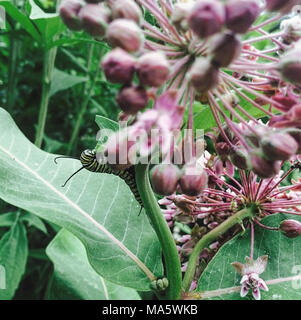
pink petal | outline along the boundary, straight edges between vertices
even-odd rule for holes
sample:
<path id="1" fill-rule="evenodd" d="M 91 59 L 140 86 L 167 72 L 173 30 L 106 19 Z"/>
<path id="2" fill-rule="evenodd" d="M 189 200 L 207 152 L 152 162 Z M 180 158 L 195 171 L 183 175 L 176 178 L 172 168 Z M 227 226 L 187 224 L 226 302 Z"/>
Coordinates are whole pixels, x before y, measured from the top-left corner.
<path id="1" fill-rule="evenodd" d="M 256 300 L 260 300 L 261 298 L 261 296 L 259 288 L 255 288 L 252 290 L 252 294 L 255 299 Z"/>
<path id="2" fill-rule="evenodd" d="M 213 165 L 213 169 L 217 176 L 220 176 L 223 172 L 223 163 L 220 159 L 216 158 L 214 161 Z"/>
<path id="3" fill-rule="evenodd" d="M 269 291 L 269 289 L 266 284 L 262 279 L 260 279 L 258 280 L 259 286 L 259 288 L 265 291 Z"/>
<path id="4" fill-rule="evenodd" d="M 241 284 L 242 284 L 247 281 L 248 281 L 249 277 L 248 275 L 244 275 L 241 280 L 240 283 Z"/>
<path id="5" fill-rule="evenodd" d="M 241 297 L 245 297 L 248 293 L 249 289 L 248 288 L 244 283 L 241 288 L 240 295 Z"/>

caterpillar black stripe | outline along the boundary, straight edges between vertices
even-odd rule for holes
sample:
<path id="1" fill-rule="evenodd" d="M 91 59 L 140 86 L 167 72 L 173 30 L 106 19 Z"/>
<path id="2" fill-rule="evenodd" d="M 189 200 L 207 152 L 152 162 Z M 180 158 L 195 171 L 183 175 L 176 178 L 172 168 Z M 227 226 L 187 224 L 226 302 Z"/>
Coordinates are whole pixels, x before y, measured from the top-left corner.
<path id="1" fill-rule="evenodd" d="M 139 194 L 136 183 L 134 165 L 126 169 L 121 170 L 117 170 L 112 168 L 107 164 L 99 163 L 97 159 L 95 150 L 91 150 L 87 149 L 82 152 L 80 158 L 81 163 L 82 167 L 69 177 L 63 186 L 65 186 L 68 181 L 76 174 L 83 169 L 87 169 L 87 170 L 92 172 L 112 174 L 116 175 L 123 179 L 128 186 L 135 197 L 139 204 L 143 207 L 143 203 Z M 54 159 L 57 159 L 62 157 L 58 157 Z M 64 157 L 62 158 L 70 158 L 68 157 Z"/>

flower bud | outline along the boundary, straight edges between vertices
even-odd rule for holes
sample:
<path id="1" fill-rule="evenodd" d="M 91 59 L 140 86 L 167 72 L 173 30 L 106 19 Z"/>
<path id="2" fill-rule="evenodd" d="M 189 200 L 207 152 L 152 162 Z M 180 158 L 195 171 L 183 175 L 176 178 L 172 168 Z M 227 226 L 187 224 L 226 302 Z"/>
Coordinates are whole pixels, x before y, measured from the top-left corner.
<path id="1" fill-rule="evenodd" d="M 301 235 L 301 224 L 300 222 L 295 220 L 289 219 L 290 220 L 286 220 L 282 221 L 279 228 L 283 233 L 286 237 L 290 238 L 294 238 L 300 235 Z"/>
<path id="2" fill-rule="evenodd" d="M 255 0 L 229 0 L 226 5 L 226 26 L 231 30 L 236 33 L 246 33 L 258 16 L 260 12 L 260 8 Z"/>
<path id="3" fill-rule="evenodd" d="M 246 170 L 250 169 L 249 164 L 248 157 L 248 153 L 246 149 L 242 147 L 233 147 L 230 153 L 230 158 L 233 165 L 240 169 L 245 170 Z"/>
<path id="4" fill-rule="evenodd" d="M 230 145 L 226 142 L 218 142 L 215 144 L 215 148 L 217 153 L 220 157 L 225 157 L 225 156 L 227 157 L 230 153 L 231 148 Z"/>
<path id="5" fill-rule="evenodd" d="M 61 4 L 59 8 L 59 13 L 64 23 L 69 29 L 74 31 L 78 31 L 82 29 L 82 24 L 78 16 L 79 12 L 83 6 L 81 2 L 77 0 L 64 0 Z"/>
<path id="6" fill-rule="evenodd" d="M 102 61 L 102 66 L 107 80 L 113 83 L 118 83 L 127 84 L 131 82 L 133 78 L 135 70 L 135 60 L 132 56 L 122 49 L 116 48 L 107 54 Z"/>
<path id="7" fill-rule="evenodd" d="M 135 22 L 139 25 L 140 25 L 142 16 L 141 11 L 141 10 L 137 4 L 132 0 L 116 0 L 113 4 L 112 9 L 112 13 L 113 19 L 126 19 L 131 20 Z"/>
<path id="8" fill-rule="evenodd" d="M 279 173 L 280 169 L 280 162 L 278 161 L 273 161 L 267 160 L 262 157 L 261 157 L 256 154 L 252 154 L 251 157 L 251 165 L 253 172 L 259 176 L 259 177 L 264 179 L 273 177 L 274 176 Z"/>
<path id="9" fill-rule="evenodd" d="M 109 20 L 109 11 L 105 6 L 96 4 L 87 4 L 81 9 L 79 13 L 79 17 L 82 23 L 83 27 L 91 36 L 96 37 L 103 37 L 105 34 Z"/>
<path id="10" fill-rule="evenodd" d="M 122 88 L 117 97 L 117 102 L 122 111 L 129 114 L 134 114 L 141 110 L 147 105 L 148 101 L 148 96 L 147 92 L 143 87 L 139 86 L 127 86 L 123 88 Z"/>
<path id="11" fill-rule="evenodd" d="M 232 61 L 238 57 L 241 49 L 241 43 L 237 36 L 232 33 L 228 33 L 230 32 L 219 35 L 218 35 L 213 39 L 212 44 L 211 50 L 212 58 L 212 62 L 215 66 L 220 67 L 227 67 Z"/>
<path id="12" fill-rule="evenodd" d="M 287 52 L 282 58 L 279 64 L 279 70 L 283 78 L 288 81 L 292 83 L 297 85 L 301 85 L 301 62 L 300 58 L 301 50 L 301 45 L 300 43 L 297 47 Z"/>
<path id="13" fill-rule="evenodd" d="M 269 11 L 280 11 L 283 13 L 287 13 L 296 5 L 301 4 L 301 1 L 299 0 L 266 0 L 266 6 Z"/>
<path id="14" fill-rule="evenodd" d="M 294 139 L 297 143 L 298 145 L 298 151 L 297 149 L 296 154 L 301 154 L 301 130 L 296 128 L 288 128 L 286 131 L 286 133 L 290 135 L 290 136 L 294 138 Z"/>
<path id="15" fill-rule="evenodd" d="M 141 47 L 144 39 L 143 34 L 141 30 L 136 23 L 130 20 L 126 19 L 116 19 L 110 24 L 107 30 L 107 38 L 109 42 L 112 47 L 120 47 L 125 50 L 129 52 L 134 52 L 138 51 Z"/>
<path id="16" fill-rule="evenodd" d="M 194 164 L 188 164 L 183 167 L 181 176 L 179 184 L 182 191 L 185 195 L 192 196 L 197 196 L 207 187 L 208 179 L 207 175 L 204 169 Z"/>
<path id="17" fill-rule="evenodd" d="M 301 122 L 301 103 L 294 105 L 286 114 L 289 119 L 290 120 L 299 124 L 297 125 L 299 126 Z"/>
<path id="18" fill-rule="evenodd" d="M 198 0 L 192 8 L 188 17 L 188 24 L 194 33 L 201 38 L 204 38 L 212 35 L 220 31 L 224 22 L 225 18 L 225 14 L 224 5 L 218 1 L 214 0 Z"/>
<path id="19" fill-rule="evenodd" d="M 275 102 L 279 103 L 284 107 L 279 107 L 278 105 L 274 105 L 275 108 L 280 110 L 284 112 L 290 110 L 294 105 L 298 103 L 298 98 L 292 95 L 285 95 L 281 92 L 273 96 L 272 98 Z"/>
<path id="20" fill-rule="evenodd" d="M 183 31 L 187 31 L 188 29 L 188 25 L 187 18 L 191 10 L 194 3 L 190 1 L 191 2 L 182 2 L 175 4 L 175 5 L 173 9 L 171 20 L 172 18 L 172 22 L 178 30 Z"/>
<path id="21" fill-rule="evenodd" d="M 289 45 L 294 42 L 298 41 L 301 37 L 301 18 L 300 14 L 298 14 L 289 19 L 283 20 L 279 28 L 283 31 L 283 35 L 281 36 L 283 43 Z M 300 8 L 301 10 L 301 6 L 299 6 Z"/>
<path id="22" fill-rule="evenodd" d="M 176 190 L 180 174 L 178 167 L 172 164 L 160 164 L 155 166 L 154 166 L 150 172 L 151 181 L 154 192 L 160 195 L 168 196 L 169 195 L 173 194 Z"/>
<path id="23" fill-rule="evenodd" d="M 141 85 L 146 86 L 152 86 L 157 87 L 161 86 L 165 82 L 166 82 L 169 76 L 169 64 L 166 58 L 162 53 L 158 52 L 151 52 L 143 55 L 139 58 L 137 65 L 137 72 L 139 80 Z"/>
<path id="24" fill-rule="evenodd" d="M 261 138 L 262 138 L 269 133 L 269 128 L 265 126 L 259 125 L 254 127 L 255 131 L 255 132 L 252 131 L 248 129 L 244 132 L 244 136 L 246 139 L 247 143 L 251 144 L 254 147 L 259 148 Z"/>
<path id="25" fill-rule="evenodd" d="M 189 73 L 188 76 L 194 88 L 199 91 L 203 92 L 207 91 L 217 85 L 218 81 L 218 77 L 219 73 L 217 68 L 216 67 L 212 65 L 210 61 L 204 58 L 198 58 L 193 64 Z"/>
<path id="26" fill-rule="evenodd" d="M 287 160 L 297 152 L 298 148 L 298 144 L 293 137 L 288 134 L 284 133 L 273 133 L 261 139 L 260 144 L 261 148 L 266 158 L 270 160 Z"/>

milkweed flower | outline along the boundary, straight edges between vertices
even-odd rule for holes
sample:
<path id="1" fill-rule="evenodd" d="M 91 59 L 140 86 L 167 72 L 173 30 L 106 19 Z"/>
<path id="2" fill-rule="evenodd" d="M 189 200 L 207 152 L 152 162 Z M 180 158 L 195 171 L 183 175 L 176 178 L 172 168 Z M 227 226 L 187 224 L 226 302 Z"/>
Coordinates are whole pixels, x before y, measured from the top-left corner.
<path id="1" fill-rule="evenodd" d="M 260 300 L 261 298 L 260 290 L 268 291 L 269 290 L 266 283 L 258 276 L 265 271 L 267 264 L 268 256 L 262 256 L 254 260 L 248 257 L 245 258 L 245 264 L 238 262 L 233 262 L 232 265 L 236 270 L 236 271 L 242 275 L 241 284 L 241 291 L 240 293 L 241 297 L 245 297 L 251 289 L 253 297 L 257 300 Z"/>

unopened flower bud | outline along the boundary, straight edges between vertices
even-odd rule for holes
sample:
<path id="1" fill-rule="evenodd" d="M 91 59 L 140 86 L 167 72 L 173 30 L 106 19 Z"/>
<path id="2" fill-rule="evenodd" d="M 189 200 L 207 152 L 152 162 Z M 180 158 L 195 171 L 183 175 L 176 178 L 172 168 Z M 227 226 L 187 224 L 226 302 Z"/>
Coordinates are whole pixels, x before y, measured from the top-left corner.
<path id="1" fill-rule="evenodd" d="M 141 22 L 142 13 L 141 15 L 141 10 L 137 4 L 132 0 L 117 0 L 113 3 L 112 10 L 112 15 L 113 19 L 127 19 L 136 22 L 139 26 Z"/>
<path id="2" fill-rule="evenodd" d="M 260 8 L 255 0 L 231 0 L 226 3 L 226 26 L 231 30 L 236 33 L 246 33 L 258 16 L 260 12 Z"/>
<path id="3" fill-rule="evenodd" d="M 301 4 L 301 1 L 299 0 L 266 0 L 266 6 L 269 11 L 280 11 L 283 13 L 287 13 L 296 5 Z"/>
<path id="4" fill-rule="evenodd" d="M 122 88 L 117 97 L 117 101 L 120 108 L 126 113 L 130 114 L 134 114 L 141 110 L 147 105 L 148 101 L 148 96 L 147 92 L 143 87 L 139 86 L 127 86 L 123 88 Z"/>
<path id="5" fill-rule="evenodd" d="M 194 33 L 201 38 L 204 38 L 212 35 L 220 31 L 224 22 L 225 18 L 225 12 L 224 5 L 220 1 L 212 0 L 198 0 L 192 8 L 188 17 L 188 24 Z"/>
<path id="6" fill-rule="evenodd" d="M 107 80 L 113 83 L 118 83 L 127 84 L 132 81 L 135 70 L 135 60 L 132 56 L 122 49 L 116 48 L 111 51 L 106 55 L 102 61 L 102 66 Z"/>
<path id="7" fill-rule="evenodd" d="M 300 58 L 301 52 L 301 43 L 298 42 L 299 45 L 295 48 L 289 51 L 284 55 L 280 61 L 279 68 L 279 70 L 283 78 L 288 81 L 292 83 L 297 85 L 301 85 L 301 62 Z"/>
<path id="8" fill-rule="evenodd" d="M 61 4 L 59 8 L 59 13 L 64 23 L 69 29 L 74 31 L 78 31 L 82 29 L 82 25 L 81 21 L 78 16 L 79 12 L 81 9 L 83 5 L 81 1 L 75 0 L 64 0 Z"/>
<path id="9" fill-rule="evenodd" d="M 301 120 L 301 103 L 294 105 L 286 114 L 288 118 L 292 121 L 297 123 L 300 124 Z"/>
<path id="10" fill-rule="evenodd" d="M 176 190 L 180 174 L 178 167 L 172 164 L 160 164 L 155 166 L 154 166 L 150 172 L 151 181 L 154 192 L 160 195 L 164 195 L 167 196 L 173 194 Z"/>
<path id="11" fill-rule="evenodd" d="M 297 15 L 291 18 L 285 20 L 281 22 L 280 28 L 283 32 L 283 35 L 281 36 L 283 43 L 288 45 L 299 40 L 301 37 L 301 18 L 300 14 Z M 301 6 L 299 6 L 300 8 L 301 10 Z"/>
<path id="12" fill-rule="evenodd" d="M 217 85 L 218 81 L 219 72 L 217 68 L 211 64 L 211 63 L 208 59 L 202 58 L 198 58 L 194 63 L 192 66 L 190 71 L 188 77 L 192 84 L 195 89 L 202 92 L 205 92 Z"/>
<path id="13" fill-rule="evenodd" d="M 300 235 L 301 235 L 301 224 L 300 222 L 295 220 L 289 219 L 290 220 L 285 220 L 281 222 L 279 229 L 280 227 L 280 229 L 286 237 L 290 238 L 294 238 Z"/>
<path id="14" fill-rule="evenodd" d="M 296 154 L 298 148 L 298 144 L 293 137 L 288 134 L 284 133 L 273 133 L 260 140 L 260 145 L 264 154 L 267 159 L 272 160 L 288 160 L 292 155 Z"/>
<path id="15" fill-rule="evenodd" d="M 301 154 L 301 130 L 296 128 L 288 128 L 286 131 L 286 133 L 290 135 L 290 136 L 294 138 L 294 139 L 297 143 L 298 145 L 298 151 L 297 149 L 296 154 Z"/>
<path id="16" fill-rule="evenodd" d="M 105 6 L 96 4 L 87 4 L 81 9 L 79 13 L 79 17 L 82 23 L 83 27 L 91 36 L 96 37 L 103 37 L 105 34 L 109 20 L 110 13 L 109 11 Z"/>
<path id="17" fill-rule="evenodd" d="M 246 131 L 244 134 L 244 136 L 249 144 L 250 144 L 254 147 L 259 148 L 260 144 L 260 140 L 269 133 L 269 128 L 265 126 L 259 125 L 254 127 L 255 131 L 255 132 L 248 129 Z"/>
<path id="18" fill-rule="evenodd" d="M 250 169 L 248 159 L 248 153 L 246 149 L 242 147 L 233 147 L 230 153 L 230 158 L 233 165 L 240 169 L 245 170 L 246 170 Z"/>
<path id="19" fill-rule="evenodd" d="M 264 179 L 273 177 L 274 176 L 279 173 L 281 166 L 279 161 L 273 161 L 267 160 L 264 158 L 256 154 L 252 154 L 251 157 L 251 165 L 253 172 L 259 176 L 259 177 Z"/>
<path id="20" fill-rule="evenodd" d="M 287 111 L 291 109 L 294 105 L 298 103 L 298 101 L 297 97 L 290 95 L 285 95 L 281 92 L 273 96 L 272 99 L 276 102 L 281 104 L 282 106 L 283 107 L 279 107 L 279 105 L 274 105 L 275 108 L 280 110 L 281 111 Z"/>
<path id="21" fill-rule="evenodd" d="M 197 166 L 194 164 L 188 164 L 183 167 L 181 176 L 179 184 L 183 194 L 190 196 L 197 196 L 207 187 L 208 179 L 207 175 L 205 171 L 202 167 Z"/>
<path id="22" fill-rule="evenodd" d="M 241 48 L 241 43 L 237 36 L 232 33 L 228 32 L 223 34 L 218 35 L 213 39 L 212 44 L 211 50 L 212 58 L 212 63 L 218 67 L 227 67 L 233 60 L 237 58 L 240 52 Z"/>
<path id="23" fill-rule="evenodd" d="M 107 30 L 107 38 L 112 47 L 120 47 L 125 50 L 129 52 L 134 52 L 139 51 L 143 43 L 144 38 L 142 31 L 136 23 L 131 20 L 125 19 L 116 19 L 110 24 Z"/>
<path id="24" fill-rule="evenodd" d="M 187 18 L 194 4 L 192 1 L 188 1 L 190 2 L 182 2 L 175 4 L 175 5 L 173 9 L 171 20 L 172 18 L 172 22 L 178 30 L 185 31 L 189 30 L 188 29 L 188 25 Z"/>
<path id="25" fill-rule="evenodd" d="M 139 80 L 141 85 L 146 86 L 152 86 L 157 87 L 161 86 L 165 82 L 166 82 L 169 76 L 170 69 L 169 64 L 166 58 L 162 53 L 158 52 L 152 52 L 142 55 L 139 59 L 137 65 L 137 72 Z"/>
<path id="26" fill-rule="evenodd" d="M 218 142 L 215 144 L 215 148 L 218 155 L 222 157 L 228 156 L 230 153 L 231 148 L 229 144 L 226 142 Z"/>

